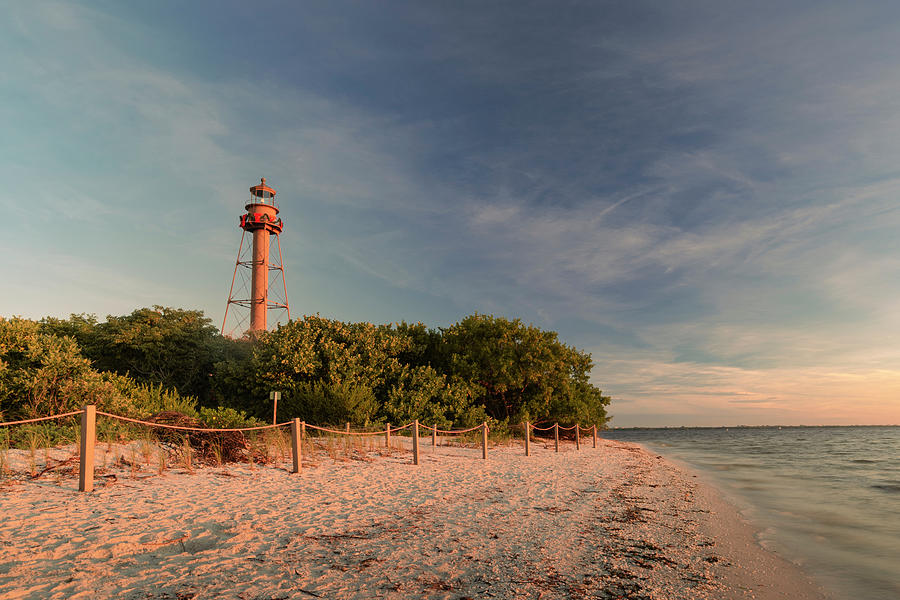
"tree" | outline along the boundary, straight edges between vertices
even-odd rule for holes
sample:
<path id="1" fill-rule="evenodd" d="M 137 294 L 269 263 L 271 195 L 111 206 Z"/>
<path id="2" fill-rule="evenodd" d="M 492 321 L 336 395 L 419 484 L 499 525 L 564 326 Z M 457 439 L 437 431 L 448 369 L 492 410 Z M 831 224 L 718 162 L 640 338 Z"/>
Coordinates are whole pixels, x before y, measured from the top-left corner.
<path id="1" fill-rule="evenodd" d="M 361 426 L 368 425 L 377 420 L 378 403 L 371 389 L 361 385 L 332 384 L 320 380 L 301 382 L 292 387 L 291 393 L 285 396 L 279 406 L 278 414 L 279 420 L 298 418 L 320 425 L 342 425 L 348 421 Z"/>
<path id="2" fill-rule="evenodd" d="M 228 342 L 218 334 L 210 319 L 205 317 L 202 311 L 177 309 L 158 305 L 151 308 L 140 308 L 125 316 L 108 316 L 105 322 L 99 324 L 93 315 L 72 315 L 68 321 L 50 318 L 45 319 L 40 323 L 44 331 L 71 337 L 77 341 L 96 369 L 130 376 L 139 382 L 162 385 L 166 389 L 177 389 L 181 395 L 192 395 L 208 403 L 213 366 L 224 358 Z"/>
<path id="3" fill-rule="evenodd" d="M 248 339 L 232 339 L 222 337 L 218 339 L 222 346 L 222 359 L 214 364 L 209 395 L 209 405 L 214 406 L 219 405 L 237 408 L 262 418 L 267 417 L 259 403 L 259 398 L 268 397 L 269 388 L 254 375 L 251 363 L 252 349 L 252 341 Z"/>
<path id="4" fill-rule="evenodd" d="M 443 426 L 475 423 L 488 417 L 504 422 L 551 418 L 566 422 L 605 423 L 605 406 L 610 400 L 588 381 L 593 366 L 590 355 L 559 342 L 557 333 L 525 325 L 520 321 L 475 314 L 445 329 L 431 330 L 420 324 L 376 325 L 368 323 L 346 323 L 311 315 L 281 326 L 277 330 L 263 335 L 254 345 L 249 368 L 232 367 L 227 376 L 247 383 L 249 395 L 262 400 L 270 389 L 283 391 L 282 405 L 292 411 L 292 415 L 312 420 L 315 414 L 331 420 L 345 414 L 350 420 L 367 421 L 374 419 L 369 398 L 377 403 L 376 419 L 402 423 L 416 418 Z M 257 402 L 257 415 L 267 412 L 267 404 Z M 337 406 L 331 413 L 322 408 L 329 403 Z"/>
<path id="5" fill-rule="evenodd" d="M 405 365 L 388 392 L 383 410 L 385 420 L 396 423 L 404 423 L 417 419 L 430 425 L 445 429 L 455 426 L 469 427 L 487 419 L 484 409 L 473 404 L 470 392 L 465 382 L 457 379 L 450 380 L 429 366 L 418 366 L 412 367 Z"/>
<path id="6" fill-rule="evenodd" d="M 96 404 L 99 409 L 121 415 L 142 418 L 163 410 L 177 410 L 189 413 L 195 412 L 195 400 L 157 386 L 139 383 L 128 377 L 107 372 L 98 372 L 81 353 L 74 338 L 46 332 L 42 323 L 16 318 L 7 320 L 0 317 L 0 420 L 8 418 L 23 419 L 54 415 L 78 410 L 85 404 Z"/>
<path id="7" fill-rule="evenodd" d="M 65 320 L 52 317 L 46 317 L 39 322 L 41 331 L 61 337 L 68 337 L 76 341 L 82 353 L 89 359 L 97 342 L 97 331 L 98 321 L 96 315 L 82 313 L 80 314 L 71 314 L 69 319 Z"/>
<path id="8" fill-rule="evenodd" d="M 394 327 L 396 334 L 407 341 L 398 356 L 399 361 L 403 364 L 413 367 L 426 366 L 435 366 L 443 363 L 443 337 L 440 330 L 429 329 L 422 322 L 413 324 L 402 322 Z"/>
<path id="9" fill-rule="evenodd" d="M 83 357 L 74 339 L 42 332 L 39 323 L 17 318 L 7 320 L 0 317 L 0 413 L 6 418 L 20 419 L 52 415 L 79 409 L 81 405 L 87 402 L 105 404 L 115 395 L 115 388 L 91 367 L 90 361 Z"/>
<path id="10" fill-rule="evenodd" d="M 266 420 L 270 417 L 269 390 L 282 391 L 278 414 L 285 418 L 299 417 L 312 422 L 405 422 L 416 418 L 443 427 L 472 424 L 491 418 L 499 424 L 539 419 L 604 424 L 610 399 L 589 381 L 593 363 L 589 354 L 560 342 L 557 334 L 512 319 L 474 314 L 447 328 L 429 329 L 423 323 L 387 325 L 342 322 L 315 315 L 281 325 L 274 332 L 264 332 L 255 340 L 231 340 L 220 336 L 202 312 L 154 306 L 100 322 L 92 315 L 72 315 L 69 320 L 43 319 L 39 331 L 80 347 L 96 368 L 131 377 L 139 383 L 195 395 L 207 406 L 221 405 L 241 409 Z M 159 405 L 156 399 L 142 404 Z"/>
<path id="11" fill-rule="evenodd" d="M 250 378 L 284 394 L 282 404 L 298 416 L 311 420 L 317 415 L 330 419 L 345 419 L 361 424 L 374 421 L 404 422 L 417 418 L 445 427 L 453 423 L 465 423 L 484 416 L 483 410 L 475 410 L 467 383 L 457 378 L 448 378 L 426 363 L 440 351 L 441 333 L 426 329 L 423 324 L 375 325 L 368 323 L 348 323 L 322 318 L 317 315 L 290 322 L 261 337 L 254 348 Z M 324 408 L 329 403 L 335 408 L 329 411 Z"/>
<path id="12" fill-rule="evenodd" d="M 467 381 L 477 392 L 475 403 L 483 404 L 488 414 L 496 419 L 515 422 L 526 419 L 546 418 L 552 415 L 560 415 L 559 406 L 586 407 L 580 414 L 595 416 L 599 425 L 606 421 L 601 394 L 587 381 L 593 365 L 590 356 L 560 342 L 555 332 L 541 330 L 531 325 L 526 326 L 519 320 L 475 314 L 443 330 L 443 372 Z M 575 415 L 568 414 L 565 420 L 574 419 Z"/>
<path id="13" fill-rule="evenodd" d="M 377 392 L 383 391 L 392 374 L 401 370 L 400 353 L 410 348 L 408 339 L 399 335 L 391 326 L 366 323 L 346 323 L 317 316 L 292 321 L 262 336 L 254 346 L 252 360 L 254 375 L 276 389 L 290 389 L 296 382 L 321 380 L 333 384 L 368 387 Z"/>

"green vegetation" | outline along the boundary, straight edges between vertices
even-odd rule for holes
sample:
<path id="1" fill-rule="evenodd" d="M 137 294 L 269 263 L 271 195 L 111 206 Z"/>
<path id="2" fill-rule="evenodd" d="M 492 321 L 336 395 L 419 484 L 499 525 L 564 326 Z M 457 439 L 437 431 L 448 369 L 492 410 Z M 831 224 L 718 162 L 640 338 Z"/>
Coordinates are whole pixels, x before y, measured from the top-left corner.
<path id="1" fill-rule="evenodd" d="M 129 376 L 137 382 L 160 385 L 168 389 L 176 389 L 182 394 L 204 399 L 209 396 L 211 374 L 216 363 L 225 359 L 230 340 L 222 337 L 201 311 L 185 310 L 155 306 L 136 310 L 127 316 L 108 316 L 105 322 L 99 323 L 94 315 L 73 315 L 67 320 L 45 318 L 40 323 L 42 332 L 69 337 L 76 341 L 83 355 L 90 360 L 95 369 Z"/>
<path id="2" fill-rule="evenodd" d="M 78 410 L 84 403 L 95 403 L 99 410 L 141 419 L 165 411 L 176 411 L 212 427 L 240 427 L 271 419 L 270 389 L 283 392 L 277 411 L 280 422 L 297 416 L 311 423 L 336 425 L 351 422 L 356 428 L 417 420 L 443 428 L 472 426 L 487 420 L 498 434 L 524 420 L 606 424 L 609 398 L 588 380 L 593 366 L 590 355 L 560 342 L 556 333 L 508 319 L 476 314 L 446 328 L 431 329 L 422 324 L 375 325 L 368 323 L 347 323 L 310 315 L 261 336 L 255 343 L 221 337 L 202 312 L 155 306 L 101 322 L 93 315 L 73 315 L 68 319 L 46 318 L 38 322 L 18 318 L 0 319 L 0 420 L 24 419 Z M 31 436 L 55 442 L 75 439 L 75 420 L 12 428 L 10 443 L 20 445 Z M 106 437 L 129 434 L 126 425 L 112 424 Z"/>
<path id="3" fill-rule="evenodd" d="M 142 381 L 110 371 L 100 371 L 83 355 L 75 334 L 58 335 L 54 330 L 66 324 L 86 328 L 93 320 L 74 315 L 70 322 L 55 321 L 52 325 L 17 318 L 0 320 L 0 420 L 22 420 L 80 410 L 87 403 L 96 404 L 99 410 L 128 417 L 143 419 L 163 411 L 175 411 L 211 424 L 224 419 L 233 423 L 250 424 L 256 422 L 230 409 L 200 409 L 194 397 L 181 395 L 175 388 L 149 378 Z M 22 445 L 23 440 L 38 438 L 52 444 L 73 441 L 77 433 L 76 418 L 31 424 L 13 428 L 6 432 L 12 444 Z M 128 425 L 103 421 L 97 424 L 105 438 L 130 437 L 134 429 Z M 92 327 L 99 327 L 94 319 Z"/>

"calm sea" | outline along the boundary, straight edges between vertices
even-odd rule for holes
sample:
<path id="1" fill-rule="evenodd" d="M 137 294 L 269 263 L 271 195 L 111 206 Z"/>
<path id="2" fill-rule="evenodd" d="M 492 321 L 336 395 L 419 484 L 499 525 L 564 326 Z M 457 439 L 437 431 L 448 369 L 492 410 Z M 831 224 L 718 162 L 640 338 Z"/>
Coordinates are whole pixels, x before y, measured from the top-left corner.
<path id="1" fill-rule="evenodd" d="M 900 600 L 900 427 L 765 427 L 761 428 L 694 428 L 611 430 L 602 433 L 606 438 L 642 443 L 660 454 L 683 461 L 709 477 L 760 531 L 760 543 L 799 564 L 839 600 Z"/>

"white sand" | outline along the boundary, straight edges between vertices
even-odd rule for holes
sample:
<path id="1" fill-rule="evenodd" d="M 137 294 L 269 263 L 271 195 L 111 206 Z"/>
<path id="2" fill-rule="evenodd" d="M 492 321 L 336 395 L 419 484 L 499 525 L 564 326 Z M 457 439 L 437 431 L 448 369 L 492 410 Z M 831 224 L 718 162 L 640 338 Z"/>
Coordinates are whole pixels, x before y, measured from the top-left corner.
<path id="1" fill-rule="evenodd" d="M 0 482 L 0 598 L 228 598 L 251 599 L 296 598 L 501 598 L 700 599 L 705 598 L 818 599 L 823 597 L 794 566 L 763 550 L 734 509 L 692 475 L 635 445 L 605 440 L 594 450 L 589 442 L 576 452 L 570 443 L 557 455 L 549 444 L 532 444 L 532 457 L 525 457 L 520 445 L 492 449 L 486 462 L 478 449 L 439 447 L 434 454 L 426 437 L 420 466 L 410 465 L 410 454 L 369 455 L 369 460 L 334 461 L 319 454 L 317 467 L 309 461 L 300 476 L 288 473 L 289 464 L 251 468 L 247 465 L 197 469 L 192 475 L 173 468 L 161 475 L 147 467 L 134 478 L 129 467 L 116 472 L 117 478 L 99 478 L 93 494 L 76 493 L 77 480 L 50 472 L 37 479 Z M 20 468 L 29 461 L 14 450 L 8 462 Z"/>

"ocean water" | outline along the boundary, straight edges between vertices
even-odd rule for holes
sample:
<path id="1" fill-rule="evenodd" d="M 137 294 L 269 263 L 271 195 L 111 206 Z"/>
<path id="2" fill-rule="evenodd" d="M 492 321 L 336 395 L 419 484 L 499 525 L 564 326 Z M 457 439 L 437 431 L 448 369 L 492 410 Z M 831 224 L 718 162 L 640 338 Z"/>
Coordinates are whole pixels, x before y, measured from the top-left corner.
<path id="1" fill-rule="evenodd" d="M 662 455 L 682 461 L 703 474 L 725 494 L 760 531 L 760 544 L 797 563 L 838 600 L 900 600 L 900 427 L 763 427 L 759 428 L 684 428 L 613 430 L 603 432 L 603 437 L 640 443 Z"/>

